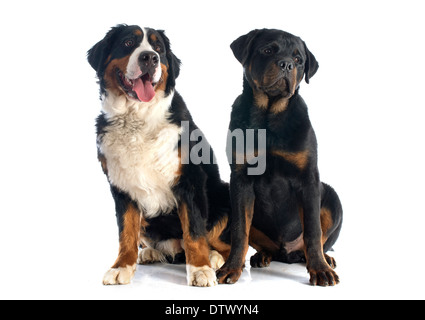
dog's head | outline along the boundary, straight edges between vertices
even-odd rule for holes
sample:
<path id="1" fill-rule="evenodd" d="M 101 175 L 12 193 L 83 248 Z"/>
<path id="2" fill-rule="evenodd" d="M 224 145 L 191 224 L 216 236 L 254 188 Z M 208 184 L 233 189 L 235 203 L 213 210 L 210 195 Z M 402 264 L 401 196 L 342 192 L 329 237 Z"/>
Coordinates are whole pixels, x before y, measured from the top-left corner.
<path id="1" fill-rule="evenodd" d="M 231 44 L 231 48 L 235 56 L 244 67 L 246 80 L 254 90 L 265 93 L 270 97 L 279 97 L 289 98 L 294 94 L 303 78 L 304 74 L 307 84 L 318 68 L 318 63 L 303 41 L 298 37 L 283 31 L 268 29 L 254 30 L 236 40 Z"/>
<path id="2" fill-rule="evenodd" d="M 123 95 L 128 99 L 143 102 L 148 102 L 152 100 L 158 91 L 163 90 L 167 96 L 173 89 L 180 70 L 180 60 L 171 52 L 170 43 L 163 31 L 136 26 L 118 25 L 110 30 L 105 37 L 88 51 L 88 61 L 95 70 L 99 79 L 101 95 L 112 93 L 118 96 Z"/>

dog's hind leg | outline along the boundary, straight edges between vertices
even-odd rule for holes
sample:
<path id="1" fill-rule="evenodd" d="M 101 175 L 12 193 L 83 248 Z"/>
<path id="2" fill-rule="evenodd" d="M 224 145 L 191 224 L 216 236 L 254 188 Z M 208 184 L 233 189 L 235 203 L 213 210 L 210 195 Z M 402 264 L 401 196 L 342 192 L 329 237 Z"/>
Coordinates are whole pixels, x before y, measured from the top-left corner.
<path id="1" fill-rule="evenodd" d="M 250 260 L 251 267 L 258 268 L 268 267 L 273 259 L 279 251 L 279 246 L 261 231 L 257 229 L 253 226 L 251 226 L 249 238 L 249 244 L 258 251 Z"/>
<path id="2" fill-rule="evenodd" d="M 333 188 L 326 184 L 322 182 L 321 202 L 320 221 L 321 219 L 322 236 L 323 252 L 325 253 L 330 250 L 337 240 L 341 230 L 342 226 L 343 216 L 343 212 L 341 203 L 337 194 Z M 334 260 L 330 258 L 325 255 L 326 260 L 331 266 L 336 265 Z M 332 264 L 328 262 L 332 260 Z"/>

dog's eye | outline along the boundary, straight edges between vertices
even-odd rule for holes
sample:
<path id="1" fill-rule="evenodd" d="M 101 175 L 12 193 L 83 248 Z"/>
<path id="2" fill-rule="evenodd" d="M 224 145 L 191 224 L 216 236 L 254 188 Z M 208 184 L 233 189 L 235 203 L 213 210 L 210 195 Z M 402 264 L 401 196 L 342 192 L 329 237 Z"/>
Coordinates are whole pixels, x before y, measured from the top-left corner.
<path id="1" fill-rule="evenodd" d="M 162 49 L 160 45 L 156 45 L 154 49 L 154 50 L 159 53 L 163 50 Z"/>
<path id="2" fill-rule="evenodd" d="M 302 59 L 298 56 L 297 55 L 294 59 L 294 62 L 298 64 L 301 64 L 302 63 Z"/>
<path id="3" fill-rule="evenodd" d="M 265 48 L 263 51 L 264 54 L 269 55 L 273 53 L 273 50 L 270 48 Z"/>
<path id="4" fill-rule="evenodd" d="M 135 43 L 134 40 L 130 39 L 128 41 L 127 39 L 124 43 L 124 46 L 128 48 L 129 48 L 133 47 Z"/>

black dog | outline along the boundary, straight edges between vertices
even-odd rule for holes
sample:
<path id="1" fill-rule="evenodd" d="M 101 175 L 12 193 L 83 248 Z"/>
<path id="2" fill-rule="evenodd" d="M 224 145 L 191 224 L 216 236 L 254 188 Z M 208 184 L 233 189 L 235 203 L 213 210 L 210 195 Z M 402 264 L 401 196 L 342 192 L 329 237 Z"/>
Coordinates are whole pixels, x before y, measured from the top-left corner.
<path id="1" fill-rule="evenodd" d="M 318 68 L 318 63 L 301 39 L 283 31 L 263 29 L 253 31 L 239 38 L 232 43 L 231 47 L 235 56 L 244 68 L 244 82 L 242 95 L 238 97 L 233 106 L 229 130 L 242 129 L 266 129 L 265 149 L 256 148 L 257 157 L 262 155 L 266 162 L 265 171 L 262 175 L 249 175 L 250 159 L 245 154 L 243 163 L 237 163 L 238 154 L 234 139 L 232 147 L 231 178 L 230 184 L 232 208 L 232 246 L 229 258 L 217 274 L 220 283 L 235 283 L 240 276 L 249 244 L 258 251 L 251 259 L 251 267 L 265 267 L 273 260 L 289 263 L 306 262 L 311 284 L 324 286 L 337 284 L 340 280 L 333 269 L 336 265 L 335 260 L 323 253 L 329 250 L 338 238 L 342 222 L 342 208 L 336 192 L 329 186 L 320 182 L 317 164 L 317 141 L 309 118 L 306 104 L 298 93 L 300 83 L 304 75 L 307 84 Z M 257 131 L 258 144 L 260 131 Z"/>
<path id="2" fill-rule="evenodd" d="M 163 31 L 135 26 L 119 25 L 110 30 L 88 53 L 88 61 L 95 70 L 99 79 L 102 107 L 102 112 L 97 121 L 98 157 L 109 182 L 115 203 L 120 245 L 118 258 L 103 279 L 103 284 L 128 284 L 133 277 L 137 263 L 149 263 L 157 261 L 174 261 L 185 253 L 188 284 L 196 286 L 212 286 L 217 284 L 215 270 L 224 263 L 223 258 L 217 251 L 227 258 L 230 251 L 227 223 L 230 207 L 228 184 L 221 181 L 211 148 L 195 124 L 182 98 L 175 90 L 175 81 L 180 71 L 180 61 L 171 50 L 169 41 Z M 197 141 L 188 140 L 192 134 L 201 139 L 203 147 L 194 154 L 207 161 L 193 161 L 191 152 Z M 139 243 L 143 249 L 138 253 Z"/>

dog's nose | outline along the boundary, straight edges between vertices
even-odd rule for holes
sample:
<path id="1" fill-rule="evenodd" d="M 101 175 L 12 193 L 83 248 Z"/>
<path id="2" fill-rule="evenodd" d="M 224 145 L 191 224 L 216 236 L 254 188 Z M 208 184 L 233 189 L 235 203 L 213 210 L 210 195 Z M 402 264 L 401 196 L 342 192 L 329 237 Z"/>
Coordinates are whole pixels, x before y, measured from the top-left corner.
<path id="1" fill-rule="evenodd" d="M 154 67 L 155 69 L 158 65 L 159 59 L 158 55 L 154 52 L 150 51 L 144 51 L 146 52 L 142 52 L 139 56 L 139 62 L 140 66 L 142 66 L 146 68 Z"/>
<path id="2" fill-rule="evenodd" d="M 278 62 L 279 67 L 284 71 L 290 71 L 294 69 L 294 65 L 293 61 L 288 59 L 289 60 L 282 60 Z"/>

